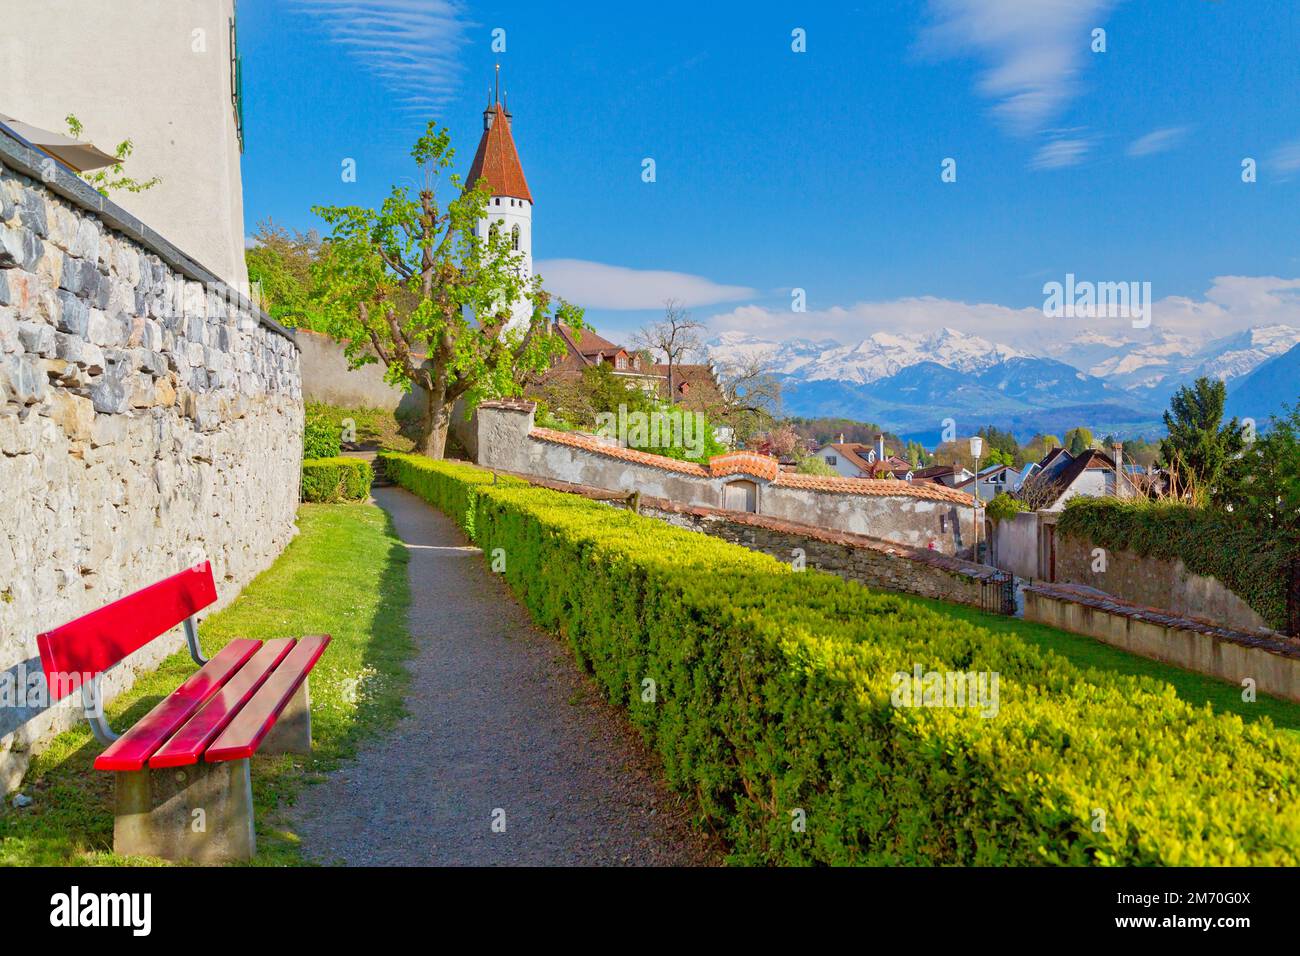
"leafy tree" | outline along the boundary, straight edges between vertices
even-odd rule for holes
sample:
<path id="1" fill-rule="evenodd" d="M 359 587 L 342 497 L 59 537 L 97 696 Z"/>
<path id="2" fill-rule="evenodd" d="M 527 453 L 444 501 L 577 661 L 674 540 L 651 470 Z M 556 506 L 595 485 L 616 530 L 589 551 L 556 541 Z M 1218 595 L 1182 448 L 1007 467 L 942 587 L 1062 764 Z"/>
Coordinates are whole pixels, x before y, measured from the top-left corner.
<path id="1" fill-rule="evenodd" d="M 817 476 L 830 477 L 838 476 L 839 472 L 822 458 L 813 455 L 809 455 L 799 459 L 796 467 L 797 473 Z"/>
<path id="2" fill-rule="evenodd" d="M 124 174 L 124 164 L 134 150 L 133 141 L 128 138 L 117 145 L 114 155 L 118 161 L 107 167 L 80 174 L 82 179 L 91 185 L 104 197 L 108 197 L 112 190 L 125 190 L 132 193 L 143 192 L 161 183 L 162 179 L 156 176 L 144 181 L 137 180 Z M 85 127 L 74 114 L 68 114 L 65 118 L 70 136 L 78 140 Z"/>
<path id="3" fill-rule="evenodd" d="M 997 457 L 996 461 L 990 456 L 990 462 L 1012 464 L 1015 460 L 1020 451 L 1019 445 L 1011 431 L 1003 431 L 993 426 L 986 426 L 978 430 L 977 434 L 985 439 L 986 452 L 991 455 L 993 450 L 1003 453 Z"/>
<path id="4" fill-rule="evenodd" d="M 1300 403 L 1281 417 L 1273 417 L 1270 428 L 1229 465 L 1218 499 L 1257 528 L 1274 529 L 1286 539 L 1292 552 L 1300 552 Z"/>
<path id="5" fill-rule="evenodd" d="M 466 190 L 458 174 L 449 174 L 454 198 L 442 205 L 436 191 L 455 156 L 448 131 L 432 122 L 410 151 L 423 176 L 418 192 L 396 185 L 378 211 L 358 206 L 327 206 L 313 209 L 331 228 L 325 251 L 312 268 L 328 333 L 347 341 L 347 354 L 352 367 L 382 360 L 387 382 L 407 390 L 418 384 L 426 401 L 415 450 L 441 459 L 455 403 L 463 396 L 469 409 L 485 397 L 519 395 L 525 385 L 545 371 L 564 346 L 549 329 L 556 318 L 573 328 L 584 328 L 581 311 L 561 301 L 555 316 L 547 316 L 550 300 L 539 277 L 524 277 L 521 254 L 513 254 L 507 230 L 490 230 L 485 240 L 476 235 L 476 224 L 487 215 L 490 188 L 482 182 Z M 513 305 L 521 300 L 531 305 L 531 315 L 523 329 L 509 326 Z"/>
<path id="6" fill-rule="evenodd" d="M 1193 476 L 1199 488 L 1212 495 L 1229 463 L 1245 446 L 1242 428 L 1235 417 L 1225 424 L 1223 418 L 1226 395 L 1226 387 L 1223 381 L 1200 377 L 1192 385 L 1181 387 L 1171 399 L 1170 408 L 1163 416 L 1168 435 L 1160 445 L 1161 460 L 1166 465 Z"/>
<path id="7" fill-rule="evenodd" d="M 1092 448 L 1094 441 L 1094 437 L 1090 430 L 1082 425 L 1065 432 L 1065 446 L 1071 455 L 1078 455 L 1086 452 Z"/>
<path id="8" fill-rule="evenodd" d="M 250 282 L 258 284 L 262 306 L 272 317 L 286 326 L 306 328 L 316 331 L 325 331 L 328 324 L 315 300 L 315 283 L 312 273 L 313 266 L 322 253 L 320 237 L 315 231 L 290 233 L 269 219 L 259 224 L 255 237 L 256 245 L 246 250 L 245 256 Z"/>
<path id="9" fill-rule="evenodd" d="M 1016 463 L 1022 465 L 1031 462 L 1041 461 L 1052 448 L 1061 447 L 1062 443 L 1060 439 L 1053 435 L 1043 434 L 1037 434 L 1022 448 Z"/>

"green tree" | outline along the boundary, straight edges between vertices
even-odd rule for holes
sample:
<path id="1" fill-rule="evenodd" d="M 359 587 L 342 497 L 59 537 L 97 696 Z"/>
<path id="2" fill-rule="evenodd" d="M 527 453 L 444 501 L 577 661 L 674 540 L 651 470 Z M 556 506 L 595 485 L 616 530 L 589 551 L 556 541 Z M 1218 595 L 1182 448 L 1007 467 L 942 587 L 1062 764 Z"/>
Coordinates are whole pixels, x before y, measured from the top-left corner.
<path id="1" fill-rule="evenodd" d="M 82 179 L 91 185 L 104 197 L 109 197 L 111 190 L 125 190 L 132 193 L 143 192 L 161 183 L 162 179 L 156 176 L 144 181 L 137 180 L 124 174 L 124 164 L 134 150 L 133 141 L 129 138 L 118 144 L 113 154 L 118 161 L 107 167 L 80 174 Z M 70 136 L 78 140 L 85 127 L 74 114 L 68 114 L 65 118 Z"/>
<path id="2" fill-rule="evenodd" d="M 1167 434 L 1160 447 L 1160 455 L 1163 463 L 1193 477 L 1203 492 L 1213 495 L 1230 461 L 1244 449 L 1243 431 L 1235 417 L 1225 424 L 1223 418 L 1226 395 L 1226 387 L 1223 381 L 1200 377 L 1192 385 L 1181 387 L 1171 399 L 1170 408 L 1163 416 Z"/>
<path id="3" fill-rule="evenodd" d="M 1086 452 L 1092 448 L 1094 437 L 1090 430 L 1082 425 L 1065 432 L 1065 446 L 1071 455 L 1078 455 Z"/>
<path id="4" fill-rule="evenodd" d="M 1255 527 L 1273 529 L 1281 534 L 1293 552 L 1300 551 L 1300 403 L 1281 417 L 1274 416 L 1267 431 L 1230 463 L 1218 499 Z"/>
<path id="5" fill-rule="evenodd" d="M 573 328 L 584 328 L 581 310 L 561 301 L 554 317 L 547 314 L 551 299 L 538 276 L 527 278 L 522 271 L 522 255 L 512 253 L 508 230 L 490 230 L 485 241 L 476 234 L 476 224 L 487 215 L 490 188 L 484 182 L 466 190 L 459 175 L 448 174 L 455 197 L 442 205 L 437 189 L 455 157 L 448 131 L 431 122 L 410 152 L 423 177 L 417 193 L 396 185 L 378 211 L 358 206 L 315 207 L 332 231 L 312 271 L 328 332 L 347 343 L 347 355 L 353 367 L 382 360 L 387 382 L 408 390 L 415 384 L 424 389 L 425 407 L 415 450 L 439 459 L 443 456 L 453 408 L 463 396 L 469 409 L 486 397 L 515 395 L 549 367 L 564 345 L 549 331 L 556 318 Z M 524 328 L 508 326 L 514 303 L 528 301 L 532 312 Z"/>
<path id="6" fill-rule="evenodd" d="M 260 291 L 261 305 L 273 318 L 287 326 L 326 332 L 327 322 L 315 300 L 315 283 L 312 273 L 313 266 L 321 254 L 321 239 L 314 231 L 289 233 L 269 219 L 259 224 L 255 239 L 256 245 L 246 250 L 245 256 L 250 282 L 256 283 Z"/>

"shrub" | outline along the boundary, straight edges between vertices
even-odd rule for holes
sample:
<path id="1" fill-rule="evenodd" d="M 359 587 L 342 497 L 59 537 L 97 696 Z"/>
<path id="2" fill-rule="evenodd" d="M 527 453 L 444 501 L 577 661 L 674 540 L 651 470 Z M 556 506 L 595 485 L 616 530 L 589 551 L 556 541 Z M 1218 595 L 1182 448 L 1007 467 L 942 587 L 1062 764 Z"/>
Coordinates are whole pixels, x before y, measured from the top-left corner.
<path id="1" fill-rule="evenodd" d="M 304 460 L 302 467 L 302 500 L 307 502 L 330 503 L 348 500 L 363 500 L 368 496 L 374 473 L 368 461 L 356 458 L 331 457 Z"/>
<path id="2" fill-rule="evenodd" d="M 324 459 L 333 459 L 338 457 L 341 449 L 340 432 L 338 427 L 322 416 L 308 415 L 304 423 L 303 460 Z"/>
<path id="3" fill-rule="evenodd" d="M 662 756 L 669 783 L 694 795 L 703 814 L 728 836 L 734 862 L 796 864 L 1173 864 L 1300 864 L 1300 746 L 1264 720 L 1254 723 L 1188 705 L 1161 681 L 1087 669 L 1004 633 L 945 616 L 897 595 L 880 594 L 822 572 L 797 572 L 765 555 L 582 498 L 493 477 L 475 468 L 406 455 L 384 455 L 386 474 L 453 516 L 483 550 L 505 549 L 507 581 L 538 623 L 557 632 Z M 1000 710 L 990 720 L 967 708 L 896 707 L 890 702 L 894 676 L 919 664 L 924 671 L 998 672 Z M 1105 813 L 1105 828 L 1093 832 L 1098 808 Z M 806 833 L 791 825 L 803 815 Z"/>
<path id="4" fill-rule="evenodd" d="M 839 472 L 822 458 L 813 455 L 809 455 L 799 459 L 797 466 L 797 473 L 818 476 L 838 476 Z"/>
<path id="5" fill-rule="evenodd" d="M 1024 502 L 1012 497 L 1007 492 L 998 492 L 988 503 L 986 507 L 986 513 L 989 518 L 996 522 L 1009 519 L 1028 509 L 1028 505 Z"/>
<path id="6" fill-rule="evenodd" d="M 1286 627 L 1286 590 L 1288 578 L 1288 547 L 1273 527 L 1246 522 L 1221 509 L 1198 507 L 1174 501 L 1136 501 L 1078 496 L 1069 500 L 1057 523 L 1059 534 L 1087 539 L 1096 545 L 1111 550 L 1130 550 L 1143 556 L 1172 561 L 1181 559 L 1189 572 L 1217 579 L 1263 617 L 1272 628 Z"/>

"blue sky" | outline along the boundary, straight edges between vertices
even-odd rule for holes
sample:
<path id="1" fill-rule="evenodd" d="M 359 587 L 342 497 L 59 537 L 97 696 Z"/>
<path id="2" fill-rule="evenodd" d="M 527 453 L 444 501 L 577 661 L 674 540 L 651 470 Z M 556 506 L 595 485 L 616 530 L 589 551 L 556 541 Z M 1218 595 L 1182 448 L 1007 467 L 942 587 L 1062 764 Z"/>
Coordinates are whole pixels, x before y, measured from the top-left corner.
<path id="1" fill-rule="evenodd" d="M 879 0 L 858 5 L 777 3 L 446 3 L 435 0 L 240 0 L 240 44 L 245 63 L 247 146 L 243 167 L 247 229 L 269 216 L 287 227 L 311 228 L 313 203 L 377 204 L 393 182 L 411 174 L 408 147 L 429 117 L 451 128 L 463 171 L 474 153 L 494 63 L 501 62 L 522 161 L 535 199 L 534 256 L 548 286 L 578 302 L 603 333 L 628 333 L 656 314 L 663 297 L 680 297 L 715 330 L 740 329 L 770 338 L 831 337 L 847 343 L 879 331 L 924 331 L 946 325 L 1014 343 L 1050 341 L 1088 329 L 1042 318 L 1043 283 L 1070 274 L 1096 281 L 1150 281 L 1158 307 L 1151 334 L 1222 335 L 1257 323 L 1300 322 L 1300 90 L 1297 78 L 1300 14 L 1294 0 Z M 808 313 L 791 313 L 789 289 L 806 289 Z M 1258 182 L 1242 183 L 1241 162 L 1249 156 L 1258 165 Z M 344 184 L 339 170 L 347 157 L 357 161 L 357 182 Z M 956 159 L 957 182 L 941 182 L 941 162 Z M 807 52 L 791 51 L 793 29 L 806 30 Z M 645 157 L 656 159 L 657 182 L 641 181 Z M 1105 29 L 1106 52 L 1091 52 L 1093 28 Z M 506 30 L 506 52 L 491 51 L 493 29 Z"/>

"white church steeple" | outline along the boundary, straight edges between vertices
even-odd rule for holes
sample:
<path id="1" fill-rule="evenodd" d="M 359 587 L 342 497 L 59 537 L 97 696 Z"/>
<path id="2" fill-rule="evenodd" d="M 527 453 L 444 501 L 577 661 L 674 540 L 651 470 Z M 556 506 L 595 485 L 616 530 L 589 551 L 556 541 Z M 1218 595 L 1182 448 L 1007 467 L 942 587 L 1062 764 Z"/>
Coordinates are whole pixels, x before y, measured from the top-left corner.
<path id="1" fill-rule="evenodd" d="M 500 68 L 498 64 L 496 89 L 484 114 L 484 130 L 467 178 L 467 187 L 472 188 L 480 181 L 486 181 L 492 194 L 488 202 L 487 215 L 478 223 L 478 236 L 484 240 L 493 228 L 510 237 L 512 251 L 521 255 L 524 278 L 529 280 L 533 273 L 532 250 L 532 220 L 533 200 L 525 178 L 511 131 L 512 114 L 506 109 L 500 90 Z M 531 315 L 531 304 L 524 299 L 515 304 L 511 324 L 527 324 Z"/>

